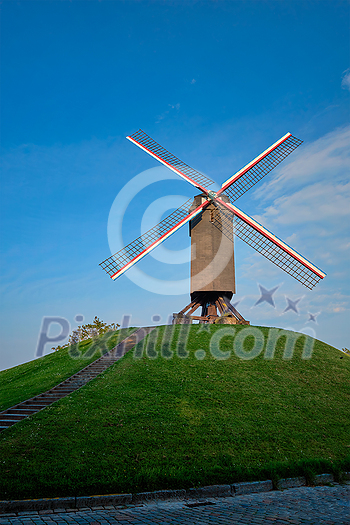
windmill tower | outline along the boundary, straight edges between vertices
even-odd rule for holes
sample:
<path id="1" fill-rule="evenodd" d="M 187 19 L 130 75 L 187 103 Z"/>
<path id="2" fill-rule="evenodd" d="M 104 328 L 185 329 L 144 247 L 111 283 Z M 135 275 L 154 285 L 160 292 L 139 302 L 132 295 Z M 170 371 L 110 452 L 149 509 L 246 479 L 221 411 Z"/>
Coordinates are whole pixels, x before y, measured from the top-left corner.
<path id="1" fill-rule="evenodd" d="M 191 285 L 190 289 L 191 301 L 179 314 L 174 314 L 175 322 L 185 322 L 194 319 L 204 322 L 215 322 L 219 316 L 225 313 L 228 305 L 232 306 L 229 301 L 235 293 L 235 278 L 233 232 L 232 226 L 226 231 L 226 235 L 223 235 L 222 215 L 213 200 L 200 214 L 190 221 L 191 253 Z M 195 209 L 199 205 L 206 200 L 206 194 L 195 195 L 191 209 Z M 226 322 L 241 322 L 245 321 L 236 310 L 236 316 L 231 312 L 226 317 Z M 201 308 L 200 316 L 191 315 L 199 308 Z M 230 202 L 227 197 L 223 196 L 224 202 Z"/>
<path id="2" fill-rule="evenodd" d="M 211 179 L 184 163 L 157 143 L 141 130 L 126 138 L 131 141 L 202 192 L 188 201 L 147 232 L 99 264 L 114 280 L 121 275 L 185 224 L 189 223 L 191 242 L 191 302 L 180 312 L 174 315 L 174 323 L 192 322 L 194 320 L 207 323 L 226 321 L 235 324 L 249 324 L 231 304 L 230 300 L 235 292 L 234 253 L 234 234 L 262 255 L 310 289 L 312 289 L 326 274 L 232 203 L 258 182 L 303 142 L 288 133 L 225 182 L 217 193 L 209 189 L 214 183 Z M 201 307 L 201 316 L 192 315 Z"/>

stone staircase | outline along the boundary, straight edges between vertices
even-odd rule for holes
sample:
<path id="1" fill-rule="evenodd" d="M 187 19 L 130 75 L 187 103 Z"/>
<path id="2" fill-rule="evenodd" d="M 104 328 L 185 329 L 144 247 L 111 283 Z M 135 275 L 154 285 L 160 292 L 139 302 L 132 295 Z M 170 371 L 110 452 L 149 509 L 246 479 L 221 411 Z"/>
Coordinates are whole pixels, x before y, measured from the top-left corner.
<path id="1" fill-rule="evenodd" d="M 154 329 L 154 327 L 147 327 L 138 329 L 122 341 L 107 353 L 61 383 L 49 390 L 32 398 L 22 402 L 7 409 L 0 413 L 0 432 L 6 429 L 27 417 L 45 408 L 60 399 L 79 389 L 106 370 L 113 364 L 120 359 L 140 341 Z"/>

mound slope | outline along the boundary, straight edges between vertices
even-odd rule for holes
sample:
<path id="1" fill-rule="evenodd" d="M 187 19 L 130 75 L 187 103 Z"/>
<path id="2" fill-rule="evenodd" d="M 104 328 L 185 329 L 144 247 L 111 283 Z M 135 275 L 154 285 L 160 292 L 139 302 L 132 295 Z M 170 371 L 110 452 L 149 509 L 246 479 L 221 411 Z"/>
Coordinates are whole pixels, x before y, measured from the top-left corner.
<path id="1" fill-rule="evenodd" d="M 163 326 L 151 334 L 145 347 L 138 347 L 86 386 L 32 417 L 17 424 L 0 435 L 0 486 L 2 499 L 82 495 L 175 488 L 303 474 L 309 477 L 314 473 L 350 468 L 349 449 L 349 423 L 350 419 L 349 386 L 350 359 L 337 350 L 317 340 L 312 341 L 311 357 L 302 359 L 309 350 L 302 336 L 294 342 L 292 356 L 285 336 L 278 337 L 268 328 L 254 327 L 261 335 L 262 346 L 257 356 L 257 340 L 250 336 L 252 327 L 235 327 L 234 334 L 228 327 L 212 326 L 208 330 L 196 325 L 188 329 L 177 325 L 172 333 Z M 271 340 L 276 351 L 271 356 Z"/>
<path id="2" fill-rule="evenodd" d="M 101 346 L 104 351 L 110 349 L 135 329 L 132 328 L 128 329 L 123 329 L 105 335 L 102 341 L 107 340 L 106 344 L 102 343 L 98 349 L 91 348 L 92 342 L 91 340 L 82 341 L 79 345 L 79 356 L 70 357 L 70 348 L 66 347 L 54 352 L 29 362 L 4 370 L 0 372 L 0 412 L 14 405 L 39 394 L 55 386 L 91 363 L 101 356 Z"/>

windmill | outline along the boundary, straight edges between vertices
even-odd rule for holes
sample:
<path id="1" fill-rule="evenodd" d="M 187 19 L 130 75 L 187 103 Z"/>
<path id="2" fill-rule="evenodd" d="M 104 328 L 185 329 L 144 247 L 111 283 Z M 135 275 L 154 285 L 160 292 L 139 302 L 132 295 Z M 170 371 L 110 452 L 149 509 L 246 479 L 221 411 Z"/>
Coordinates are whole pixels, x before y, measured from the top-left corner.
<path id="1" fill-rule="evenodd" d="M 206 323 L 218 322 L 226 322 L 234 324 L 249 324 L 230 302 L 235 291 L 234 248 L 233 240 L 235 235 L 244 241 L 262 255 L 310 289 L 326 276 L 322 271 L 232 203 L 258 182 L 300 145 L 302 141 L 288 133 L 281 138 L 252 161 L 226 181 L 216 193 L 210 189 L 215 183 L 205 175 L 190 167 L 161 146 L 141 130 L 127 137 L 128 139 L 195 187 L 200 193 L 186 202 L 155 226 L 100 264 L 113 280 L 116 279 L 185 224 L 189 223 L 191 242 L 191 302 L 180 312 L 174 315 L 174 323 L 191 322 L 195 320 Z M 197 316 L 191 315 L 201 307 L 201 315 Z"/>

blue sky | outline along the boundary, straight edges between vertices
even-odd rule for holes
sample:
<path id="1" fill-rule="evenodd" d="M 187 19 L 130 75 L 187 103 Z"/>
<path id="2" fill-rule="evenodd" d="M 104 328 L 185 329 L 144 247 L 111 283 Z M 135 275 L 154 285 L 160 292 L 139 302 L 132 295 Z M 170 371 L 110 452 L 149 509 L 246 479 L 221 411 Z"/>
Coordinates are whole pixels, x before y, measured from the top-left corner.
<path id="1" fill-rule="evenodd" d="M 301 147 L 236 204 L 326 272 L 328 277 L 311 292 L 238 240 L 236 244 L 237 300 L 242 314 L 253 323 L 310 331 L 317 337 L 337 347 L 349 346 L 349 129 L 349 2 L 345 1 L 126 1 L 2 1 L 1 56 L 2 69 L 1 132 L 2 179 L 1 212 L 1 368 L 6 368 L 33 359 L 43 316 L 64 316 L 75 329 L 75 316 L 80 313 L 88 323 L 96 315 L 108 322 L 120 322 L 122 314 L 131 314 L 134 325 L 150 325 L 153 314 L 161 314 L 163 321 L 187 304 L 189 294 L 169 295 L 150 292 L 132 282 L 127 274 L 113 283 L 97 264 L 110 255 L 107 232 L 108 219 L 114 200 L 127 182 L 147 169 L 161 179 L 167 177 L 167 170 L 124 138 L 140 128 L 188 164 L 221 183 L 288 131 L 305 142 Z M 122 228 L 125 243 L 138 236 L 145 211 L 157 199 L 167 197 L 176 205 L 179 195 L 185 200 L 194 194 L 190 185 L 174 178 L 155 182 L 138 192 L 127 207 Z M 189 276 L 189 263 L 165 264 L 149 256 L 138 265 L 148 276 L 166 281 L 182 281 Z M 158 258 L 189 247 L 189 239 L 185 227 L 159 249 Z M 267 289 L 280 286 L 274 295 L 275 308 L 265 302 L 254 307 L 260 296 L 259 283 Z M 298 312 L 286 310 L 287 298 L 298 301 Z M 157 222 L 157 204 L 147 214 Z M 318 314 L 316 323 L 309 320 L 309 313 Z"/>

